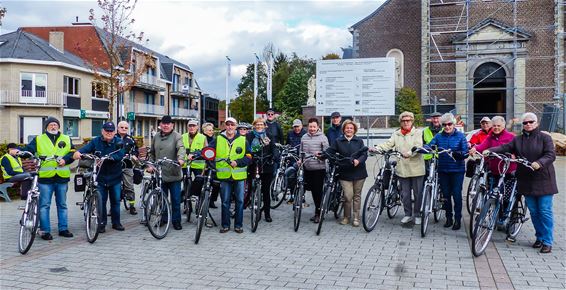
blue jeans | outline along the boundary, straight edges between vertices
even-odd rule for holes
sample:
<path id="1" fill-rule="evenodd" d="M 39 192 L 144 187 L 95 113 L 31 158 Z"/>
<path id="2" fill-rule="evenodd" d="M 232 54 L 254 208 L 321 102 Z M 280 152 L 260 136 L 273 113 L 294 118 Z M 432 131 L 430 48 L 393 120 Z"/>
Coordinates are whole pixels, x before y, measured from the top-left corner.
<path id="1" fill-rule="evenodd" d="M 172 223 L 181 223 L 181 213 L 180 209 L 181 197 L 181 181 L 177 181 L 173 182 L 162 182 L 162 189 L 166 198 L 169 194 L 171 195 L 170 199 L 172 211 Z"/>
<path id="2" fill-rule="evenodd" d="M 233 190 L 236 202 L 235 209 L 235 219 L 234 228 L 243 228 L 243 210 L 244 188 L 244 180 L 236 181 L 231 180 L 227 181 L 221 181 L 221 186 L 222 214 L 222 219 L 221 223 L 223 228 L 230 228 L 230 214 L 231 194 Z"/>
<path id="3" fill-rule="evenodd" d="M 553 242 L 553 226 L 554 228 L 553 219 L 553 196 L 551 193 L 550 195 L 538 196 L 524 196 L 529 210 L 533 225 L 535 229 L 536 240 L 541 241 L 545 245 L 552 246 Z"/>
<path id="4" fill-rule="evenodd" d="M 96 187 L 99 193 L 98 206 L 98 216 L 99 214 L 98 222 L 102 227 L 106 226 L 107 222 L 107 202 L 110 197 L 110 203 L 111 219 L 112 225 L 120 225 L 120 202 L 121 184 L 117 182 L 117 184 L 110 186 L 100 184 Z"/>
<path id="5" fill-rule="evenodd" d="M 68 183 L 37 184 L 40 192 L 39 201 L 39 207 L 40 229 L 45 233 L 51 233 L 50 220 L 50 207 L 53 194 L 55 192 L 55 197 L 57 209 L 58 223 L 58 230 L 63 231 L 68 229 L 68 211 L 66 201 L 66 195 L 68 188 Z"/>
<path id="6" fill-rule="evenodd" d="M 464 172 L 451 172 L 447 173 L 443 172 L 438 172 L 440 186 L 445 200 L 444 205 L 444 210 L 446 211 L 446 215 L 447 219 L 451 219 L 454 211 L 454 217 L 455 221 L 461 221 L 462 215 L 462 189 L 464 177 Z M 452 208 L 452 198 L 454 203 L 454 208 Z"/>

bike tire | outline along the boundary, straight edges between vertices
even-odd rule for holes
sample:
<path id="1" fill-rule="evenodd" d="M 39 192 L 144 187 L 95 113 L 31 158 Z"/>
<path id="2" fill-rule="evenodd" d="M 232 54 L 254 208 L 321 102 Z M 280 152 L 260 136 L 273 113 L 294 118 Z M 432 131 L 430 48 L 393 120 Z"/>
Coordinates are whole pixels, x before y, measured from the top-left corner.
<path id="1" fill-rule="evenodd" d="M 186 181 L 184 182 L 183 193 L 183 211 L 186 216 L 188 224 L 190 222 L 192 211 L 191 196 L 190 189 L 192 181 Z"/>
<path id="2" fill-rule="evenodd" d="M 481 187 L 480 187 L 476 193 L 473 200 L 472 201 L 472 205 L 471 209 L 469 222 L 470 238 L 474 240 L 474 223 L 476 218 L 479 214 L 480 213 L 483 206 L 484 197 L 486 193 L 485 192 L 485 188 Z"/>
<path id="3" fill-rule="evenodd" d="M 441 213 L 443 206 L 440 201 L 441 197 L 442 199 L 442 194 L 439 187 L 436 187 L 437 193 L 436 191 L 435 197 L 433 201 L 433 206 L 432 208 L 433 212 L 434 222 L 437 223 L 439 222 L 441 217 Z"/>
<path id="4" fill-rule="evenodd" d="M 387 207 L 387 214 L 390 219 L 393 219 L 396 215 L 399 209 L 401 204 L 400 197 L 400 193 L 398 189 L 398 186 L 392 184 L 392 186 L 389 193 L 389 196 L 395 197 L 395 200 L 391 201 L 388 202 Z"/>
<path id="5" fill-rule="evenodd" d="M 471 248 L 472 250 L 472 254 L 476 257 L 481 256 L 485 251 L 491 239 L 494 230 L 496 225 L 496 221 L 498 216 L 498 212 L 499 208 L 497 200 L 493 198 L 489 198 L 484 204 L 479 215 L 478 214 L 477 219 L 474 224 L 472 244 Z"/>
<path id="6" fill-rule="evenodd" d="M 199 241 L 201 236 L 203 227 L 204 227 L 205 221 L 208 215 L 209 205 L 209 193 L 206 189 L 205 191 L 202 200 L 199 200 L 199 203 L 195 213 L 196 215 L 196 220 L 197 224 L 195 236 L 195 240 L 194 241 L 197 245 Z"/>
<path id="7" fill-rule="evenodd" d="M 516 200 L 516 204 L 513 208 L 510 219 L 506 227 L 507 239 L 515 240 L 521 229 L 523 225 L 526 212 L 521 195 L 520 199 Z"/>
<path id="8" fill-rule="evenodd" d="M 91 194 L 86 202 L 84 209 L 85 214 L 86 218 L 85 223 L 85 231 L 88 243 L 94 243 L 97 239 L 99 233 L 98 230 L 99 226 L 98 219 L 98 213 L 97 208 L 98 198 L 99 194 L 97 190 L 94 190 Z"/>
<path id="9" fill-rule="evenodd" d="M 293 206 L 294 214 L 294 231 L 297 232 L 299 228 L 300 224 L 301 217 L 302 211 L 302 204 L 304 193 L 304 186 L 300 185 L 295 194 Z"/>
<path id="10" fill-rule="evenodd" d="M 478 175 L 474 175 L 471 179 L 468 186 L 466 198 L 466 208 L 469 214 L 471 214 L 472 207 L 473 203 L 473 200 L 479 188 L 478 189 L 479 181 L 479 177 Z"/>
<path id="11" fill-rule="evenodd" d="M 165 197 L 163 192 L 159 189 L 154 189 L 150 194 L 148 201 L 148 210 L 147 225 L 150 232 L 154 238 L 159 239 L 163 239 L 167 234 L 170 228 L 172 222 L 171 219 L 171 206 L 169 200 Z M 163 215 L 165 215 L 166 220 L 162 226 L 163 221 Z"/>
<path id="12" fill-rule="evenodd" d="M 425 188 L 423 192 L 422 202 L 421 221 L 421 225 L 420 229 L 421 233 L 421 237 L 424 238 L 426 235 L 428 229 L 429 219 L 432 207 L 432 186 L 428 185 L 425 185 Z"/>
<path id="13" fill-rule="evenodd" d="M 316 234 L 319 235 L 321 231 L 323 222 L 324 222 L 325 216 L 329 209 L 330 205 L 330 201 L 332 188 L 327 186 L 324 191 L 321 204 L 322 206 L 320 213 L 320 220 L 317 227 Z"/>
<path id="14" fill-rule="evenodd" d="M 27 253 L 30 249 L 35 239 L 37 233 L 37 229 L 39 224 L 38 211 L 38 202 L 36 198 L 31 198 L 30 202 L 26 211 L 23 212 L 20 222 L 20 227 L 19 231 L 18 244 L 19 252 L 23 255 Z M 31 192 L 27 194 L 32 194 Z"/>
<path id="15" fill-rule="evenodd" d="M 334 213 L 334 218 L 338 220 L 343 212 L 344 208 L 342 193 L 342 188 L 339 182 L 336 185 L 335 191 L 332 199 L 331 200 L 332 210 Z"/>
<path id="16" fill-rule="evenodd" d="M 362 216 L 362 224 L 366 232 L 371 232 L 375 227 L 381 214 L 384 207 L 384 202 L 383 191 L 380 180 L 379 183 L 372 186 L 369 190 L 366 196 L 363 207 Z"/>
<path id="17" fill-rule="evenodd" d="M 284 173 L 278 173 L 271 183 L 270 186 L 270 207 L 271 209 L 275 209 L 279 207 L 283 202 L 285 200 L 287 188 L 285 177 Z"/>
<path id="18" fill-rule="evenodd" d="M 251 230 L 254 234 L 257 229 L 260 220 L 261 210 L 261 182 L 258 182 L 255 187 L 254 191 L 251 198 L 251 215 L 250 213 L 251 221 Z"/>

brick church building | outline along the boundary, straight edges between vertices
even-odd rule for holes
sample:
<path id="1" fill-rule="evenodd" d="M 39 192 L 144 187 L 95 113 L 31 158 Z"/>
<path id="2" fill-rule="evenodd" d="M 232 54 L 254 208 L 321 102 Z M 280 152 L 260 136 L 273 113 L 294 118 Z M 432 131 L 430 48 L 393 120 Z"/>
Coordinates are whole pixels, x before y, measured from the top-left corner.
<path id="1" fill-rule="evenodd" d="M 451 111 L 461 116 L 469 130 L 477 126 L 482 116 L 502 115 L 508 119 L 516 117 L 527 111 L 535 112 L 547 123 L 558 118 L 557 108 L 563 105 L 565 86 L 565 43 L 564 24 L 566 1 L 560 0 L 469 0 L 465 1 L 451 0 L 386 0 L 379 8 L 349 28 L 353 38 L 353 45 L 350 52 L 353 58 L 392 57 L 396 58 L 396 88 L 408 87 L 417 91 L 425 114 L 437 110 L 442 112 Z"/>

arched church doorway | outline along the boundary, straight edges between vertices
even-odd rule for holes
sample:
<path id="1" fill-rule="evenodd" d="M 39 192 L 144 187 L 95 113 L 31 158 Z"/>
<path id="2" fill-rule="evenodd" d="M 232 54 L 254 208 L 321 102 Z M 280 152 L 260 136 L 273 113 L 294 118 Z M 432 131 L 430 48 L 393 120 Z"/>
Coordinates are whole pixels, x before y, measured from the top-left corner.
<path id="1" fill-rule="evenodd" d="M 502 66 L 493 62 L 488 62 L 479 66 L 474 73 L 474 127 L 478 128 L 481 118 L 485 116 L 492 117 L 497 115 L 501 115 L 505 116 L 506 106 L 506 72 Z"/>

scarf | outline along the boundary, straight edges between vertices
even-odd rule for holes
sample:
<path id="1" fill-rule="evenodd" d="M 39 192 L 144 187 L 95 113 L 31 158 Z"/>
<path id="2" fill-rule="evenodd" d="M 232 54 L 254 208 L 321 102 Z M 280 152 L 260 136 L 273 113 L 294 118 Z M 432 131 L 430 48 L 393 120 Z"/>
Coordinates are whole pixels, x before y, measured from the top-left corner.
<path id="1" fill-rule="evenodd" d="M 267 138 L 266 137 L 266 131 L 258 132 L 255 130 L 253 130 L 252 133 L 254 134 L 254 138 L 252 140 L 251 144 L 252 152 L 258 152 L 264 144 L 263 139 Z"/>
<path id="2" fill-rule="evenodd" d="M 401 127 L 401 132 L 403 136 L 404 136 L 411 132 L 412 128 L 413 127 L 409 128 L 410 129 L 406 130 L 402 128 Z"/>

